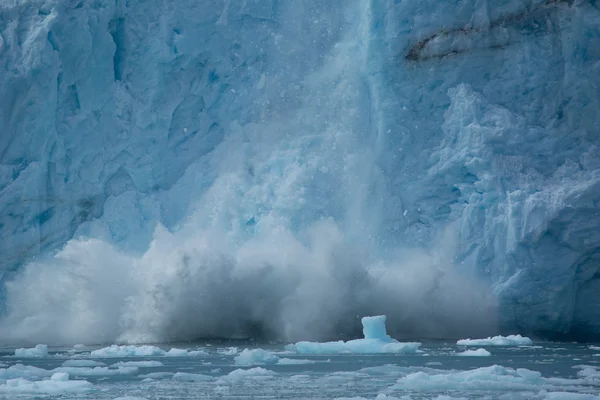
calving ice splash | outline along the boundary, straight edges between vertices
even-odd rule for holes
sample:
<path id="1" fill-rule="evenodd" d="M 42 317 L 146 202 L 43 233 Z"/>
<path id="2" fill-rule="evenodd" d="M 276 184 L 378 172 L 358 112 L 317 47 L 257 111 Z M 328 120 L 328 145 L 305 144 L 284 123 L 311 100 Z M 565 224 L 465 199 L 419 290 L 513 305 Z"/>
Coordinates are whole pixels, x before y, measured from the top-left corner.
<path id="1" fill-rule="evenodd" d="M 74 7 L 67 1 L 57 0 L 42 7 L 30 1 L 0 6 L 0 60 L 8 72 L 1 74 L 0 205 L 0 299 L 2 306 L 0 341 L 7 344 L 139 343 L 204 338 L 267 338 L 279 340 L 329 340 L 354 337 L 361 330 L 357 315 L 387 314 L 390 332 L 403 337 L 452 338 L 517 333 L 553 338 L 588 339 L 599 337 L 598 311 L 598 197 L 600 181 L 596 52 L 598 8 L 592 1 L 423 1 L 301 1 L 288 4 L 274 1 L 178 0 L 174 3 L 128 1 L 99 7 L 86 0 Z"/>
<path id="2" fill-rule="evenodd" d="M 0 396 L 53 394 L 93 399 L 140 398 L 343 397 L 437 399 L 445 396 L 529 399 L 591 399 L 599 395 L 596 349 L 573 341 L 600 341 L 600 234 L 600 89 L 600 10 L 596 1 L 506 0 L 326 0 L 212 0 L 44 1 L 0 2 L 0 358 Z"/>

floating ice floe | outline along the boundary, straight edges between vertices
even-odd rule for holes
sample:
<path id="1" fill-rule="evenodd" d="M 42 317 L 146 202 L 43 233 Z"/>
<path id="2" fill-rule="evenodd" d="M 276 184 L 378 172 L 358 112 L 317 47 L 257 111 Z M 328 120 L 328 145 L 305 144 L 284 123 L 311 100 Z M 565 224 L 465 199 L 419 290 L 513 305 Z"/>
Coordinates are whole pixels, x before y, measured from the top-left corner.
<path id="1" fill-rule="evenodd" d="M 0 393 L 25 394 L 58 394 L 66 392 L 82 392 L 90 390 L 93 386 L 90 382 L 79 380 L 75 380 L 71 381 L 67 380 L 63 380 L 62 376 L 57 376 L 57 379 L 53 379 L 41 381 L 29 381 L 21 378 L 8 380 L 6 384 L 0 385 Z"/>
<path id="2" fill-rule="evenodd" d="M 0 369 L 0 380 L 25 379 L 31 381 L 41 380 L 51 376 L 51 372 L 47 370 L 37 367 L 20 364 L 15 364 L 15 365 L 5 368 Z"/>
<path id="3" fill-rule="evenodd" d="M 153 379 L 160 379 L 171 378 L 175 375 L 174 374 L 173 372 L 155 372 L 151 373 L 145 374 L 137 376 L 140 378 Z"/>
<path id="4" fill-rule="evenodd" d="M 205 356 L 209 354 L 205 351 L 199 350 L 190 351 L 183 349 L 172 348 L 172 349 L 165 353 L 165 356 L 170 357 L 184 357 L 193 356 L 191 357 L 200 356 Z"/>
<path id="5" fill-rule="evenodd" d="M 138 373 L 139 369 L 136 367 L 120 367 L 116 368 L 102 367 L 96 367 L 92 368 L 88 367 L 58 367 L 51 371 L 58 372 L 65 372 L 70 374 L 70 375 L 82 377 L 87 377 L 128 375 L 133 375 Z"/>
<path id="6" fill-rule="evenodd" d="M 48 349 L 47 345 L 43 344 L 39 344 L 32 348 L 23 348 L 15 349 L 14 357 L 25 358 L 33 358 L 48 357 Z"/>
<path id="7" fill-rule="evenodd" d="M 269 378 L 275 376 L 276 374 L 275 372 L 264 368 L 258 367 L 247 369 L 237 369 L 231 372 L 227 375 L 220 378 L 223 380 L 235 381 L 239 380 L 261 378 Z"/>
<path id="8" fill-rule="evenodd" d="M 491 356 L 490 352 L 482 348 L 474 350 L 467 350 L 463 352 L 457 353 L 455 354 L 458 356 L 482 357 Z"/>
<path id="9" fill-rule="evenodd" d="M 191 351 L 183 349 L 172 348 L 171 350 L 167 351 L 155 346 L 145 345 L 140 346 L 128 345 L 111 345 L 111 346 L 92 351 L 90 355 L 97 358 L 114 358 L 137 357 L 161 356 L 173 357 L 204 356 L 208 354 L 204 351 L 200 350 Z"/>
<path id="10" fill-rule="evenodd" d="M 468 346 L 529 346 L 533 344 L 530 338 L 519 335 L 510 335 L 505 337 L 503 336 L 498 336 L 490 337 L 483 339 L 463 339 L 457 341 L 457 345 Z"/>
<path id="11" fill-rule="evenodd" d="M 419 352 L 420 343 L 416 342 L 400 342 L 387 335 L 385 326 L 386 318 L 385 314 L 380 316 L 363 317 L 361 321 L 363 325 L 363 339 L 350 340 L 346 342 L 342 341 L 328 342 L 314 342 L 302 341 L 286 346 L 286 349 L 292 351 L 303 354 L 333 354 L 356 353 L 371 354 L 384 353 L 413 354 Z"/>
<path id="12" fill-rule="evenodd" d="M 65 367 L 101 367 L 107 365 L 105 364 L 97 361 L 81 359 L 71 359 L 64 362 L 63 362 L 62 366 Z"/>
<path id="13" fill-rule="evenodd" d="M 280 365 L 309 364 L 315 363 L 315 361 L 302 359 L 279 358 L 275 353 L 260 348 L 258 349 L 244 349 L 239 355 L 234 358 L 234 364 L 240 366 L 263 365 L 272 365 L 276 364 Z"/>
<path id="14" fill-rule="evenodd" d="M 153 360 L 148 360 L 146 361 L 128 361 L 124 362 L 122 361 L 111 365 L 111 367 L 130 367 L 147 368 L 162 367 L 163 363 Z"/>
<path id="15" fill-rule="evenodd" d="M 410 373 L 398 379 L 392 389 L 399 390 L 435 391 L 444 390 L 495 390 L 504 391 L 509 390 L 513 391 L 534 390 L 563 390 L 574 389 L 583 385 L 595 384 L 600 376 L 600 372 L 592 368 L 586 368 L 579 372 L 577 379 L 556 378 L 550 377 L 545 379 L 540 372 L 522 368 L 514 369 L 496 365 L 466 371 L 446 370 L 421 371 Z"/>

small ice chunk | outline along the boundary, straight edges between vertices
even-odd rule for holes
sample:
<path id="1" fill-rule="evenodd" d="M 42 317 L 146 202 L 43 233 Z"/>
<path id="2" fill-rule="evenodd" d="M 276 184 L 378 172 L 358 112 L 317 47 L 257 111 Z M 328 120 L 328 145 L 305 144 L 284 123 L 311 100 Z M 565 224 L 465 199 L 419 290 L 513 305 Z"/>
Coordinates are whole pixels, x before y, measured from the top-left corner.
<path id="1" fill-rule="evenodd" d="M 85 348 L 86 346 L 82 344 L 76 344 L 72 347 L 75 349 L 80 350 Z"/>
<path id="2" fill-rule="evenodd" d="M 54 373 L 51 377 L 51 380 L 56 381 L 68 381 L 69 379 L 69 374 L 65 372 L 56 372 L 58 373 Z"/>
<path id="3" fill-rule="evenodd" d="M 167 352 L 155 346 L 143 345 L 144 346 L 124 345 L 121 346 L 117 345 L 111 345 L 111 346 L 92 351 L 91 353 L 91 357 L 104 358 L 138 357 L 141 356 L 164 356 Z"/>
<path id="4" fill-rule="evenodd" d="M 294 344 L 286 346 L 286 349 L 292 351 L 303 354 L 342 354 L 346 353 L 367 354 L 389 353 L 404 354 L 413 354 L 419 352 L 420 343 L 416 342 L 400 342 L 387 335 L 385 326 L 386 316 L 367 317 L 362 318 L 364 339 L 358 339 L 347 341 L 323 342 L 310 342 L 304 341 Z"/>
<path id="5" fill-rule="evenodd" d="M 105 366 L 105 364 L 104 363 L 91 360 L 86 360 L 73 359 L 63 362 L 62 366 L 65 367 L 96 367 Z"/>
<path id="6" fill-rule="evenodd" d="M 170 357 L 179 357 L 198 356 L 204 356 L 208 355 L 208 353 L 202 350 L 189 351 L 185 349 L 181 349 L 173 348 L 172 349 L 167 352 L 166 352 L 165 356 Z"/>
<path id="7" fill-rule="evenodd" d="M 118 362 L 110 366 L 113 367 L 129 367 L 148 368 L 161 367 L 164 365 L 161 362 L 152 360 L 149 360 L 145 361 L 134 361 Z"/>
<path id="8" fill-rule="evenodd" d="M 272 352 L 262 349 L 252 349 L 252 350 L 245 348 L 239 355 L 234 358 L 235 365 L 243 366 L 258 365 L 271 364 L 275 364 L 279 361 L 279 357 Z"/>
<path id="9" fill-rule="evenodd" d="M 468 346 L 529 346 L 533 344 L 530 338 L 519 335 L 510 335 L 505 337 L 503 336 L 498 336 L 490 337 L 483 339 L 463 339 L 457 341 L 457 345 Z"/>
<path id="10" fill-rule="evenodd" d="M 465 356 L 478 357 L 482 357 L 491 356 L 490 352 L 482 348 L 474 350 L 468 350 L 455 354 L 458 356 Z"/>
<path id="11" fill-rule="evenodd" d="M 48 349 L 47 345 L 43 344 L 39 344 L 32 348 L 20 348 L 15 350 L 15 357 L 26 358 L 33 358 L 44 357 L 48 356 Z"/>
<path id="12" fill-rule="evenodd" d="M 182 372 L 176 372 L 172 379 L 174 380 L 181 381 L 206 381 L 214 379 L 210 376 L 201 374 L 188 373 Z"/>
<path id="13" fill-rule="evenodd" d="M 269 370 L 259 367 L 247 369 L 237 369 L 229 373 L 225 378 L 229 380 L 239 380 L 255 378 L 261 377 L 264 378 L 268 377 L 272 377 L 277 374 L 273 371 Z"/>

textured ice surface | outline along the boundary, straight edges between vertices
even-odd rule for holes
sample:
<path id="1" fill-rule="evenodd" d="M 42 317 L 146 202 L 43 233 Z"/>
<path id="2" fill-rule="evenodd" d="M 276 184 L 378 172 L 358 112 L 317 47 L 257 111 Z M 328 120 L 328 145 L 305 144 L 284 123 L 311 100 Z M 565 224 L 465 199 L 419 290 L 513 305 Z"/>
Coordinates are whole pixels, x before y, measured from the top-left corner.
<path id="1" fill-rule="evenodd" d="M 249 335 L 257 325 L 263 334 L 293 340 L 328 340 L 343 327 L 349 337 L 357 326 L 356 316 L 386 313 L 395 332 L 435 336 L 473 336 L 496 320 L 506 332 L 588 335 L 600 333 L 600 251 L 600 135 L 599 10 L 596 1 L 490 0 L 445 1 L 305 0 L 292 2 L 209 0 L 82 2 L 25 0 L 0 3 L 0 270 L 6 319 L 0 323 L 2 341 L 38 343 L 47 337 L 56 343 L 123 341 L 148 342 L 211 336 Z M 487 292 L 499 299 L 497 316 L 486 306 Z M 196 293 L 205 293 L 201 306 Z"/>
<path id="2" fill-rule="evenodd" d="M 207 355 L 207 353 L 201 350 L 192 350 L 173 348 L 167 351 L 155 346 L 144 345 L 140 346 L 128 345 L 111 345 L 111 346 L 91 351 L 91 356 L 98 358 L 110 358 L 131 357 L 154 356 L 176 357 L 199 356 Z"/>
<path id="3" fill-rule="evenodd" d="M 258 348 L 259 349 L 245 349 L 238 355 L 234 357 L 234 361 L 235 365 L 244 366 L 277 364 L 280 365 L 291 365 L 310 364 L 316 362 L 311 360 L 299 359 L 281 358 L 273 352 Z"/>
<path id="4" fill-rule="evenodd" d="M 483 339 L 462 339 L 457 341 L 457 345 L 470 346 L 531 346 L 533 342 L 529 338 L 518 335 L 511 335 L 507 336 L 500 336 L 490 337 Z"/>
<path id="5" fill-rule="evenodd" d="M 491 356 L 491 354 L 489 351 L 479 348 L 481 349 L 472 350 L 468 350 L 455 354 L 458 356 L 465 356 L 480 357 L 484 357 Z"/>
<path id="6" fill-rule="evenodd" d="M 33 382 L 22 379 L 7 380 L 5 384 L 0 384 L 0 394 L 60 394 L 66 392 L 72 392 L 79 393 L 91 390 L 93 385 L 87 381 L 77 380 L 72 381 L 55 379 L 50 380 Z"/>
<path id="7" fill-rule="evenodd" d="M 44 357 L 48 356 L 48 349 L 47 345 L 42 344 L 38 344 L 33 348 L 24 348 L 16 349 L 14 353 L 15 357 L 24 358 L 31 358 Z"/>

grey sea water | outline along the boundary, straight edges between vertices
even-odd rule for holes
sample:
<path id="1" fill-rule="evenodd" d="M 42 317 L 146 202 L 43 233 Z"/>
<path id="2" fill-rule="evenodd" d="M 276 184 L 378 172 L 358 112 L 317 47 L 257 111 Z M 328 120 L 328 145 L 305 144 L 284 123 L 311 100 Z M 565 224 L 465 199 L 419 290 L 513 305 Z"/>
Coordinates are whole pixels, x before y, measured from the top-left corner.
<path id="1" fill-rule="evenodd" d="M 486 346 L 489 356 L 470 356 L 460 355 L 468 348 L 445 342 L 423 343 L 420 354 L 329 354 L 311 355 L 288 352 L 284 345 L 242 342 L 229 343 L 215 342 L 158 346 L 165 350 L 176 348 L 202 351 L 193 355 L 170 356 L 166 355 L 114 357 L 99 357 L 90 353 L 100 347 L 50 348 L 47 356 L 15 356 L 15 349 L 0 349 L 0 399 L 32 398 L 61 399 L 111 399 L 136 398 L 157 400 L 162 399 L 317 399 L 362 398 L 439 399 L 598 399 L 600 394 L 600 348 L 589 344 L 565 343 L 536 343 L 532 346 L 502 347 Z M 245 364 L 236 359 L 245 348 L 266 350 L 251 353 Z M 87 380 L 87 384 L 67 386 L 62 383 Z M 68 381 L 62 376 L 56 372 L 69 372 Z"/>

